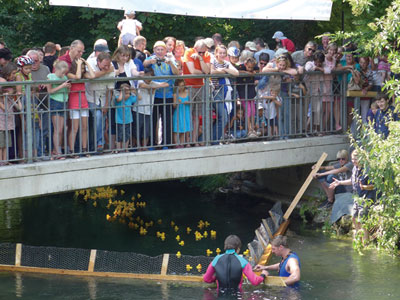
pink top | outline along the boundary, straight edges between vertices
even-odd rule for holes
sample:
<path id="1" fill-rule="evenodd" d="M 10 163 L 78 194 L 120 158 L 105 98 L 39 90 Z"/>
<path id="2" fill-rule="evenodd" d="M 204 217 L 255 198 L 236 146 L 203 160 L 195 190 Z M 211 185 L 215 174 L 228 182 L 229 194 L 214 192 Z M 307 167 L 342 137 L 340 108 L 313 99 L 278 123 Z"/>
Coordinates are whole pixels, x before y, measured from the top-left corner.
<path id="1" fill-rule="evenodd" d="M 87 109 L 88 107 L 88 102 L 85 93 L 85 84 L 83 83 L 71 83 L 71 86 L 69 95 L 68 108 L 71 109 L 81 109 L 79 108 Z"/>

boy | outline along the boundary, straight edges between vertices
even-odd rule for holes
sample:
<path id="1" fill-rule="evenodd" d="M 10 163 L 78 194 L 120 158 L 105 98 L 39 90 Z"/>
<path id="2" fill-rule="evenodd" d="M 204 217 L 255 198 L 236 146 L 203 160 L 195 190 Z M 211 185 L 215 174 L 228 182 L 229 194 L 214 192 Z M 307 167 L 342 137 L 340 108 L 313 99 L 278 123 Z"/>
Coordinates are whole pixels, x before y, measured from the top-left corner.
<path id="1" fill-rule="evenodd" d="M 136 95 L 131 92 L 131 88 L 129 84 L 125 83 L 121 85 L 120 93 L 116 99 L 116 111 L 115 111 L 117 127 L 117 149 L 126 149 L 128 147 L 128 143 L 131 135 L 131 124 L 133 121 L 131 107 L 135 102 L 136 104 L 137 99 Z"/>
<path id="2" fill-rule="evenodd" d="M 264 108 L 261 102 L 258 106 L 258 115 L 256 121 L 255 129 L 256 129 L 257 136 L 264 136 L 268 134 L 267 127 L 267 123 L 266 119 L 264 115 Z"/>
<path id="3" fill-rule="evenodd" d="M 388 137 L 389 133 L 389 129 L 387 123 L 390 121 L 398 121 L 399 119 L 399 115 L 393 111 L 395 108 L 393 106 L 389 105 L 389 98 L 387 94 L 383 93 L 379 93 L 376 97 L 377 103 L 379 108 L 375 116 L 375 122 L 376 126 L 375 129 L 376 133 L 380 134 L 384 134 L 383 135 L 385 139 Z"/>
<path id="4" fill-rule="evenodd" d="M 267 121 L 268 135 L 278 135 L 278 117 L 277 110 L 282 104 L 282 100 L 279 95 L 280 91 L 280 85 L 274 85 L 270 87 L 270 91 L 265 93 L 261 93 L 260 98 L 264 100 L 261 104 L 264 109 L 264 114 Z"/>
<path id="5" fill-rule="evenodd" d="M 149 136 L 151 131 L 150 122 L 153 106 L 155 95 L 155 90 L 159 88 L 164 88 L 169 86 L 168 82 L 156 82 L 149 79 L 143 80 L 138 80 L 138 92 L 139 100 L 138 105 L 133 108 L 134 113 L 133 117 L 134 121 L 133 131 L 134 129 L 133 136 L 136 138 L 138 147 L 143 147 L 147 146 Z M 144 73 L 144 77 L 153 76 L 154 74 L 153 68 L 145 68 Z"/>
<path id="6" fill-rule="evenodd" d="M 140 36 L 140 32 L 142 29 L 142 24 L 139 20 L 135 20 L 135 11 L 131 10 L 127 10 L 125 13 L 125 19 L 119 22 L 117 27 L 121 32 L 120 36 L 119 45 L 129 45 L 134 46 L 134 41 L 136 37 L 136 36 Z"/>

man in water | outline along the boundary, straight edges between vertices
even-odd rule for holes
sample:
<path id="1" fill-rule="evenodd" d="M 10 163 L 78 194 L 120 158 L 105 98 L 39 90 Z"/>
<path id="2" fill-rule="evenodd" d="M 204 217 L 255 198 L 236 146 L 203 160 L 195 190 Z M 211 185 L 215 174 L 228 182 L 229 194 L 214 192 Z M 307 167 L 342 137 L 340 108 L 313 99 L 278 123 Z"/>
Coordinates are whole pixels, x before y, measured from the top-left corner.
<path id="1" fill-rule="evenodd" d="M 288 248 L 287 237 L 279 235 L 271 241 L 272 251 L 276 256 L 281 256 L 282 258 L 281 262 L 276 264 L 267 266 L 257 265 L 255 271 L 278 270 L 279 276 L 284 277 L 284 281 L 287 286 L 295 287 L 299 287 L 300 275 L 300 261 L 298 256 Z"/>
<path id="2" fill-rule="evenodd" d="M 206 272 L 203 277 L 204 282 L 211 283 L 217 281 L 217 285 L 219 293 L 235 293 L 242 290 L 242 287 L 243 273 L 253 285 L 258 285 L 263 282 L 268 273 L 267 271 L 262 271 L 261 276 L 256 275 L 252 270 L 252 268 L 248 261 L 238 254 L 240 251 L 241 245 L 241 241 L 237 235 L 230 235 L 225 239 L 224 246 L 225 253 L 215 257 L 208 267 Z"/>

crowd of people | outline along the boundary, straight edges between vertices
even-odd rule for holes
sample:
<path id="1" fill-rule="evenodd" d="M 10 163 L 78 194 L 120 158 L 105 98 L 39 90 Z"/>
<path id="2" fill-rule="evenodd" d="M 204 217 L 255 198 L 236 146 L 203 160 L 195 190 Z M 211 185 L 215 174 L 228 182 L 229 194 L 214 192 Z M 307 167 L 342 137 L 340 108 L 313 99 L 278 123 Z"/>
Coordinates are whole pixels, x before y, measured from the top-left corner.
<path id="1" fill-rule="evenodd" d="M 342 47 L 330 42 L 329 33 L 323 36 L 321 46 L 310 40 L 301 50 L 279 30 L 270 38 L 276 45 L 273 51 L 260 37 L 249 41 L 242 47 L 238 41 L 231 41 L 224 45 L 222 36 L 217 33 L 210 37 L 196 37 L 192 47 L 174 37 L 167 37 L 154 43 L 151 51 L 147 51 L 147 39 L 139 34 L 143 25 L 135 19 L 134 11 L 127 11 L 125 18 L 117 26 L 121 32 L 117 49 L 111 54 L 106 40 L 100 39 L 95 42 L 93 52 L 84 60 L 85 43 L 77 39 L 66 48 L 48 41 L 44 46 L 24 50 L 20 55 L 11 53 L 4 42 L 0 43 L 0 114 L 0 164 L 7 164 L 13 159 L 25 159 L 29 148 L 33 149 L 33 158 L 49 157 L 56 159 L 101 153 L 105 150 L 117 152 L 129 149 L 146 150 L 155 148 L 186 147 L 200 146 L 209 141 L 215 144 L 229 140 L 249 138 L 286 138 L 296 135 L 321 135 L 346 129 L 342 106 L 348 106 L 348 117 L 355 102 L 350 98 L 344 103 L 345 89 L 358 90 L 361 94 L 361 114 L 364 121 L 375 120 L 377 131 L 387 135 L 387 110 L 394 111 L 384 95 L 374 102 L 369 91 L 381 91 L 383 84 L 390 76 L 390 67 L 386 57 L 372 58 L 356 56 L 357 50 L 351 42 Z M 171 76 L 185 75 L 184 79 L 168 78 L 150 78 L 154 76 Z M 337 74 L 332 71 L 351 71 L 347 74 Z M 30 84 L 31 81 L 47 81 L 40 84 Z M 80 83 L 81 79 L 91 79 Z"/>

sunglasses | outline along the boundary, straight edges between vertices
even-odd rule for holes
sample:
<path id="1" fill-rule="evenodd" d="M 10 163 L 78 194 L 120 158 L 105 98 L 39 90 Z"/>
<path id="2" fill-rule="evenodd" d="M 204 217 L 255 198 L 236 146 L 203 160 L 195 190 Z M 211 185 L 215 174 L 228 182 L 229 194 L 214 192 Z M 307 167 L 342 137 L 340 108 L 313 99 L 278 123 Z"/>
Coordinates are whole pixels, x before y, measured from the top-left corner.
<path id="1" fill-rule="evenodd" d="M 268 63 L 263 62 L 259 62 L 259 65 L 264 66 Z"/>
<path id="2" fill-rule="evenodd" d="M 308 48 L 308 51 L 315 52 L 316 50 L 312 48 Z"/>
<path id="3" fill-rule="evenodd" d="M 205 51 L 198 51 L 197 53 L 200 55 L 204 55 L 205 53 Z"/>
<path id="4" fill-rule="evenodd" d="M 347 159 L 344 158 L 338 158 L 338 161 L 342 161 L 343 159 L 343 161 Z"/>

